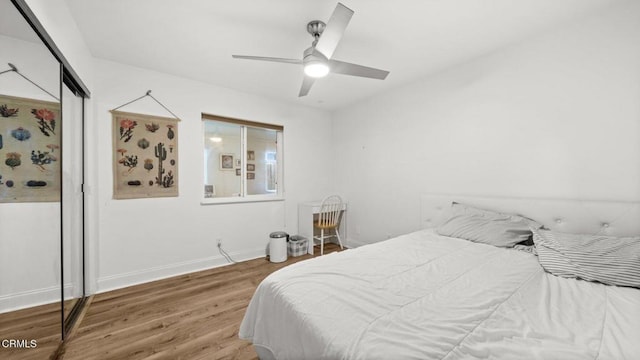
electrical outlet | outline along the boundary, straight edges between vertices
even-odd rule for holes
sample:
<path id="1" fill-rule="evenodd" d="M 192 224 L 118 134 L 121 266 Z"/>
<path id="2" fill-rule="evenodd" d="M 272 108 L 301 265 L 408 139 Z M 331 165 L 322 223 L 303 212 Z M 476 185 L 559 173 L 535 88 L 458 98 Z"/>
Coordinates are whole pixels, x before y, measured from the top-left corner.
<path id="1" fill-rule="evenodd" d="M 222 245 L 222 239 L 218 238 L 217 241 L 217 247 L 221 247 Z"/>

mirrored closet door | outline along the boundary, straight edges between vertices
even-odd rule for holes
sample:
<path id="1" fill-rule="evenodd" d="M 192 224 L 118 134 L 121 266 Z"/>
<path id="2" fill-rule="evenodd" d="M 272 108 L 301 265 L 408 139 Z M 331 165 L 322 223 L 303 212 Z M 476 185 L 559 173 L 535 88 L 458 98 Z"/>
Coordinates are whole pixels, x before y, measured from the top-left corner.
<path id="1" fill-rule="evenodd" d="M 56 349 L 61 333 L 60 299 L 61 295 L 61 175 L 61 108 L 60 104 L 61 74 L 60 64 L 10 1 L 0 1 L 0 110 L 0 332 L 2 338 L 35 340 L 37 348 Z M 14 358 L 25 350 L 2 348 L 0 358 Z"/>
<path id="2" fill-rule="evenodd" d="M 0 116 L 0 334 L 3 339 L 19 339 L 25 341 L 18 347 L 0 347 L 0 358 L 48 358 L 57 348 L 72 324 L 84 300 L 84 272 L 83 145 L 84 97 L 88 92 L 23 0 L 0 0 Z"/>

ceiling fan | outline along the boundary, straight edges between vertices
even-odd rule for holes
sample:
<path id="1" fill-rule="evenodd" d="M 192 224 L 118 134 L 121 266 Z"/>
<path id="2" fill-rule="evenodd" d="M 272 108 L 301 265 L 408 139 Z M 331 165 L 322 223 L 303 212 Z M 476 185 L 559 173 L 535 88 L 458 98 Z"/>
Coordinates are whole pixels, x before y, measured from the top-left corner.
<path id="1" fill-rule="evenodd" d="M 373 68 L 332 59 L 333 54 L 354 12 L 342 4 L 338 3 L 327 24 L 318 20 L 313 20 L 307 24 L 307 30 L 314 38 L 312 46 L 304 50 L 302 60 L 294 59 L 237 55 L 232 55 L 233 58 L 276 62 L 303 65 L 305 76 L 299 93 L 299 97 L 307 95 L 316 78 L 325 77 L 329 72 L 340 74 L 384 80 L 390 72 Z"/>

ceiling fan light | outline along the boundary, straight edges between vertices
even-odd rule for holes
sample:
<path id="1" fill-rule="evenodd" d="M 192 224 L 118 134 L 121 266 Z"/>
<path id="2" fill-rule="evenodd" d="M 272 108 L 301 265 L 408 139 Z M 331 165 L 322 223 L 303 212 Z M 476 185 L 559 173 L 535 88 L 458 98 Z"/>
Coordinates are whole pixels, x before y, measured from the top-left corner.
<path id="1" fill-rule="evenodd" d="M 328 65 L 322 62 L 318 61 L 314 61 L 307 63 L 304 67 L 304 71 L 306 75 L 311 77 L 318 78 L 326 76 L 329 72 L 329 68 Z"/>

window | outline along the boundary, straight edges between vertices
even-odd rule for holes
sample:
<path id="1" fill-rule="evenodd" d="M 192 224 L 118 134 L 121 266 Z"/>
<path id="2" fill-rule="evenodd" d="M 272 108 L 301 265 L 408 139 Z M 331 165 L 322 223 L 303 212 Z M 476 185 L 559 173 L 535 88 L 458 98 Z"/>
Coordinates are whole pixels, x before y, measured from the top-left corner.
<path id="1" fill-rule="evenodd" d="M 265 201 L 282 199 L 282 158 L 283 130 L 282 126 L 202 114 L 204 138 L 204 198 L 203 203 L 219 203 L 249 201 Z"/>

